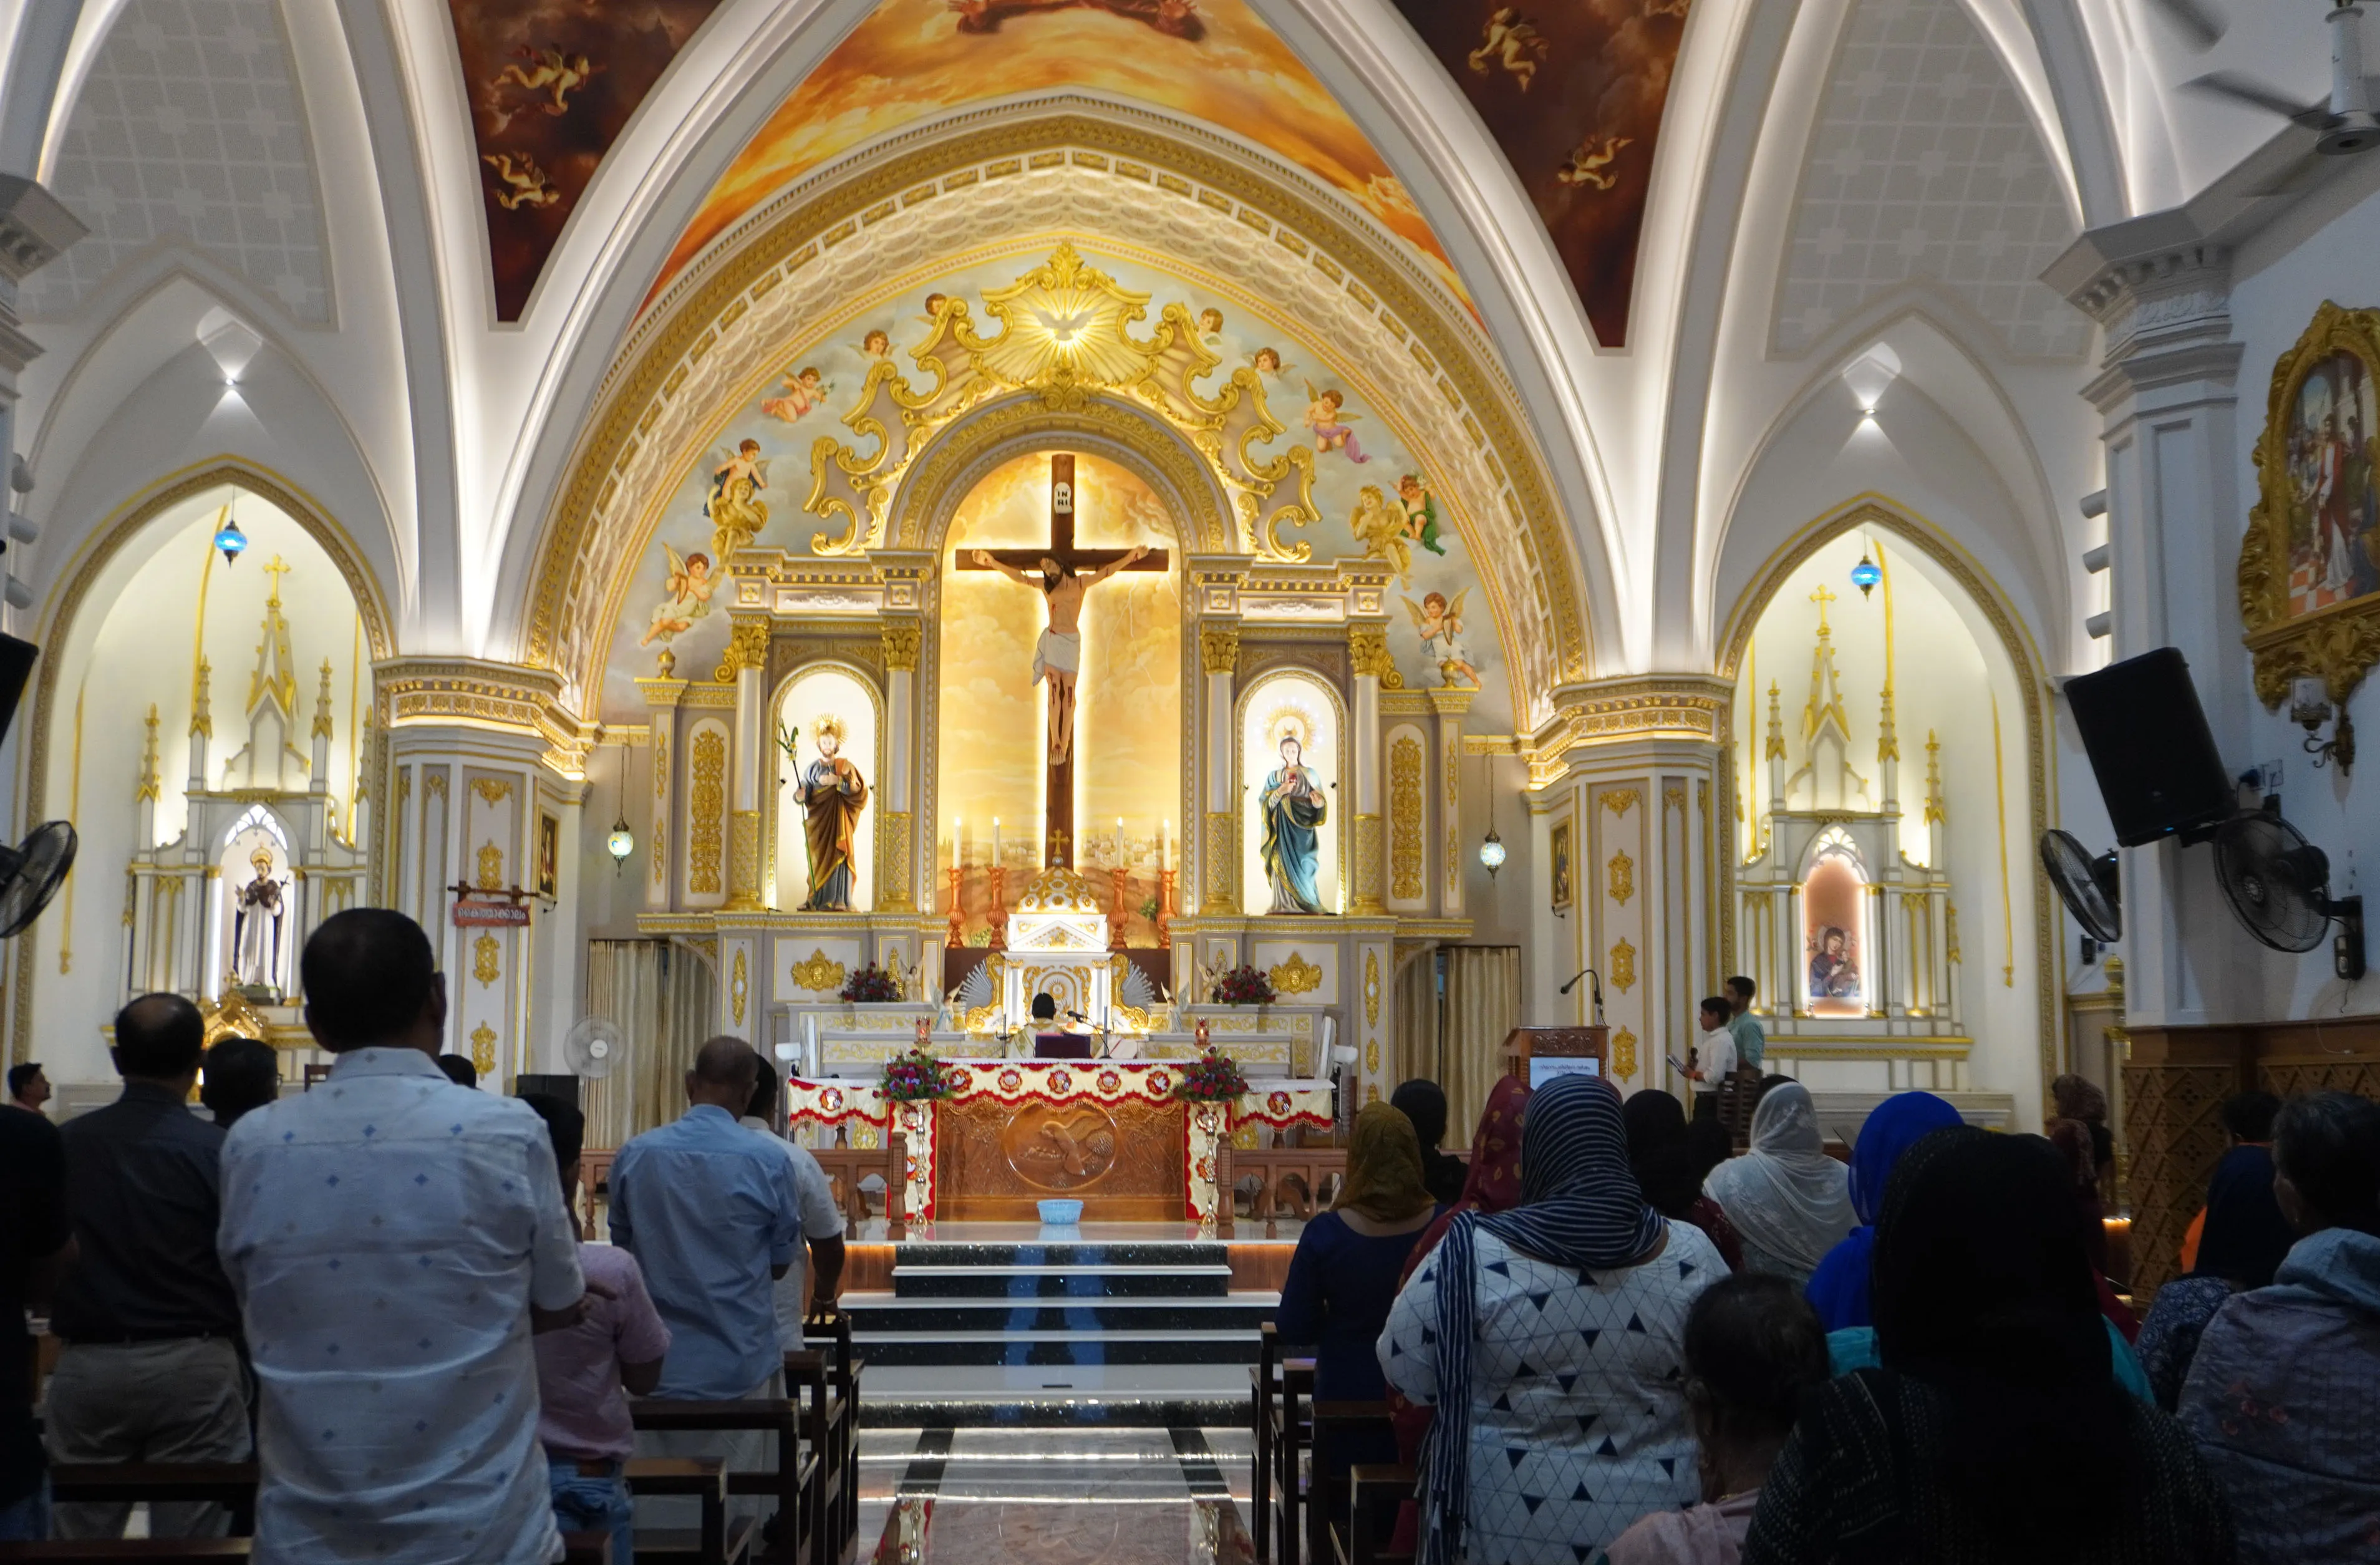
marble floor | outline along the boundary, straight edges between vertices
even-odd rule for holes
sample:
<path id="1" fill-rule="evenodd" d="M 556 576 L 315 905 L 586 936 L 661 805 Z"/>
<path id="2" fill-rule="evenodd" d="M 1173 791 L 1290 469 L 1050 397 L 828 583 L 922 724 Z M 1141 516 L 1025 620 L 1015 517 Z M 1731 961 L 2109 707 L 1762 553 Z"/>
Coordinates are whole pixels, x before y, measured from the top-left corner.
<path id="1" fill-rule="evenodd" d="M 929 1561 L 1047 1562 L 1050 1565 L 1239 1565 L 1254 1558 L 1248 1534 L 1252 1450 L 1247 1431 L 1180 1426 L 1170 1428 L 1047 1428 L 862 1429 L 860 1538 L 873 1540 L 876 1565 L 922 1565 Z"/>

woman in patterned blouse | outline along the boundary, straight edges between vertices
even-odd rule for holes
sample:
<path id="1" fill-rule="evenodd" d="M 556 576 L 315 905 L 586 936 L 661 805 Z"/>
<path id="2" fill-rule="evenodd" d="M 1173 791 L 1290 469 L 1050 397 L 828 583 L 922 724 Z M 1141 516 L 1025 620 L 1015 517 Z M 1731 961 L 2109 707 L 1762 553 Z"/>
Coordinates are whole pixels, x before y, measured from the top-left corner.
<path id="1" fill-rule="evenodd" d="M 1523 1204 L 1506 1213 L 1461 1215 L 1398 1297 L 1378 1349 L 1388 1381 L 1412 1401 L 1438 1409 L 1424 1453 L 1423 1565 L 1536 1565 L 1536 1561 L 1589 1559 L 1642 1516 L 1699 1498 L 1695 1448 L 1682 1391 L 1684 1320 L 1695 1297 L 1728 1270 L 1700 1230 L 1670 1222 L 1645 1202 L 1630 1168 L 1618 1094 L 1595 1077 L 1563 1076 L 1530 1096 L 1522 1138 Z"/>

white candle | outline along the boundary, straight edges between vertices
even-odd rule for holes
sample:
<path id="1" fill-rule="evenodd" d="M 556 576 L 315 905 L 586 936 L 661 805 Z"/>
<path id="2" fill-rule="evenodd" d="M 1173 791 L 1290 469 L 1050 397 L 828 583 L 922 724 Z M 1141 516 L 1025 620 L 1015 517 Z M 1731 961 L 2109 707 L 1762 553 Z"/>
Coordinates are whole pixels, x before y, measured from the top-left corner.
<path id="1" fill-rule="evenodd" d="M 995 815 L 992 819 L 991 854 L 991 866 L 997 868 L 1002 863 L 1002 833 L 1000 818 Z"/>
<path id="2" fill-rule="evenodd" d="M 1122 868 L 1126 863 L 1126 845 L 1123 818 L 1119 817 L 1116 820 L 1115 849 L 1117 866 Z"/>
<path id="3" fill-rule="evenodd" d="M 1158 867 L 1160 871 L 1167 867 L 1166 842 L 1170 830 L 1170 818 L 1161 819 L 1158 833 L 1157 851 Z"/>
<path id="4" fill-rule="evenodd" d="M 953 832 L 953 867 L 961 869 L 965 868 L 965 830 L 963 818 L 954 817 Z"/>

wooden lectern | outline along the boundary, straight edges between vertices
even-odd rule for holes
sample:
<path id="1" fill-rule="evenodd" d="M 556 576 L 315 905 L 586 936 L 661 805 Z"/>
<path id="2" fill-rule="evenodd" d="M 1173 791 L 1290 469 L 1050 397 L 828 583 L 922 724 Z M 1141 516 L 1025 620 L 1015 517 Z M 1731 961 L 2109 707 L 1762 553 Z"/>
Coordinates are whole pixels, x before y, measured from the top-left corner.
<path id="1" fill-rule="evenodd" d="M 1524 1026 L 1513 1028 L 1505 1040 L 1503 1053 L 1505 1074 L 1520 1077 L 1535 1087 L 1552 1075 L 1561 1074 L 1586 1074 L 1609 1080 L 1609 1027 L 1597 1026 Z M 1562 1062 L 1544 1072 L 1533 1072 L 1531 1062 Z"/>

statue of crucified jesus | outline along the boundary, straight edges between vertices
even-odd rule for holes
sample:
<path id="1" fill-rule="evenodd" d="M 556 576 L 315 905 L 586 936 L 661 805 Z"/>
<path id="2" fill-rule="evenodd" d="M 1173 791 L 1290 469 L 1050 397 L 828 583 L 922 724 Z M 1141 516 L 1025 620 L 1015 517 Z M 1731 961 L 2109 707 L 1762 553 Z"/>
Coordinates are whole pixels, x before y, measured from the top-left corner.
<path id="1" fill-rule="evenodd" d="M 1135 564 L 1152 552 L 1147 546 L 1135 546 L 1085 575 L 1077 575 L 1071 564 L 1045 554 L 1038 561 L 1038 579 L 983 549 L 973 552 L 972 564 L 994 570 L 1018 584 L 1038 588 L 1045 597 L 1049 622 L 1037 642 L 1033 665 L 1033 678 L 1049 684 L 1049 761 L 1051 766 L 1063 765 L 1070 757 L 1076 701 L 1075 690 L 1081 661 L 1080 615 L 1087 588 Z"/>

